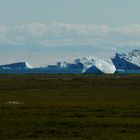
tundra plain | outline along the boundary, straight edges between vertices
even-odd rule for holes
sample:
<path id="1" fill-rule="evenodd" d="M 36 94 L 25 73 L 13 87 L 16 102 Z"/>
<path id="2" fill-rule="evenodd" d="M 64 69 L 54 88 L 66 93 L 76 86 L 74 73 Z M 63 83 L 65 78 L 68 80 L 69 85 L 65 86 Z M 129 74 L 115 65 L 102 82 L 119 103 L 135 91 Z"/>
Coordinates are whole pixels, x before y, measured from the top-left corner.
<path id="1" fill-rule="evenodd" d="M 140 75 L 48 75 L 42 74 L 40 75 L 0 75 L 0 139 L 3 140 L 87 140 L 140 140 Z"/>

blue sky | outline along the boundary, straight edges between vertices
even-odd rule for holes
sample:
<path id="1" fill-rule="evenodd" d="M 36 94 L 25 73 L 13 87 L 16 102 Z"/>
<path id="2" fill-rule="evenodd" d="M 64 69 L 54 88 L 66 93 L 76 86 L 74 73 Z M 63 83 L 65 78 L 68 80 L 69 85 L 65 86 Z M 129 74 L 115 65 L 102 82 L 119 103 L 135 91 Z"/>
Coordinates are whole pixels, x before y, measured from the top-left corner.
<path id="1" fill-rule="evenodd" d="M 138 0 L 0 0 L 0 20 L 1 24 L 6 25 L 10 25 L 19 24 L 36 21 L 39 22 L 63 22 L 67 23 L 84 24 L 107 24 L 113 26 L 119 26 L 127 24 L 133 24 L 140 23 L 139 12 L 140 14 L 140 7 L 139 9 L 140 1 Z"/>
<path id="2" fill-rule="evenodd" d="M 140 10 L 139 6 L 140 4 L 140 0 L 0 0 L 0 64 L 15 62 L 20 61 L 28 61 L 34 65 L 41 65 L 50 63 L 54 63 L 58 60 L 66 60 L 70 61 L 77 57 L 81 57 L 91 55 L 95 55 L 101 57 L 108 57 L 112 55 L 117 51 L 121 51 L 123 52 L 134 49 L 140 49 L 140 20 L 139 16 Z"/>

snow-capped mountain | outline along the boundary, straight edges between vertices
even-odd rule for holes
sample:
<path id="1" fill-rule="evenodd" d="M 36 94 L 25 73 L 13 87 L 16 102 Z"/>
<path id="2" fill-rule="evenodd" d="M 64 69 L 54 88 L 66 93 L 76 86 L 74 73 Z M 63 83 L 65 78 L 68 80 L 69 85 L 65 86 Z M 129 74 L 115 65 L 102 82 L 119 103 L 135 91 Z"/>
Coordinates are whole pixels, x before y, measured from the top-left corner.
<path id="1" fill-rule="evenodd" d="M 115 57 L 112 58 L 112 61 L 116 68 L 117 69 L 131 69 L 135 70 L 136 69 L 140 69 L 140 50 L 134 50 L 131 52 L 122 54 L 116 53 Z"/>
<path id="2" fill-rule="evenodd" d="M 0 69 L 29 69 L 34 68 L 27 62 L 19 62 L 15 63 L 3 65 L 0 66 Z"/>

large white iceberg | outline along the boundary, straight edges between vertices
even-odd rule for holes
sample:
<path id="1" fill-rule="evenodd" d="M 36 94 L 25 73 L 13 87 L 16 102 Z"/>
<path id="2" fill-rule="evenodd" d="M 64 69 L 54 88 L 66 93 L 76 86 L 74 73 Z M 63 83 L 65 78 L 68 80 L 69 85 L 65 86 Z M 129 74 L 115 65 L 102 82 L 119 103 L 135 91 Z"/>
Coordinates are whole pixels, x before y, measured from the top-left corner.
<path id="1" fill-rule="evenodd" d="M 74 60 L 74 62 L 73 63 L 61 62 L 57 62 L 57 65 L 49 65 L 46 67 L 45 67 L 48 72 L 51 73 L 51 72 L 54 73 L 77 73 L 81 74 L 79 73 L 95 74 L 103 73 L 107 74 L 111 74 L 115 73 L 116 70 L 114 65 L 113 65 L 111 60 L 110 59 L 110 63 L 106 61 L 93 56 L 90 56 L 86 57 L 82 57 L 84 58 Z"/>
<path id="2" fill-rule="evenodd" d="M 115 73 L 116 69 L 114 65 L 102 59 L 98 59 L 97 57 L 88 56 L 90 57 L 85 57 L 81 59 L 79 59 L 79 62 L 83 64 L 83 68 L 82 73 L 89 73 L 93 74 L 91 73 L 95 74 L 93 73 L 97 74 L 95 73 L 99 74 L 97 73 L 113 74 Z"/>

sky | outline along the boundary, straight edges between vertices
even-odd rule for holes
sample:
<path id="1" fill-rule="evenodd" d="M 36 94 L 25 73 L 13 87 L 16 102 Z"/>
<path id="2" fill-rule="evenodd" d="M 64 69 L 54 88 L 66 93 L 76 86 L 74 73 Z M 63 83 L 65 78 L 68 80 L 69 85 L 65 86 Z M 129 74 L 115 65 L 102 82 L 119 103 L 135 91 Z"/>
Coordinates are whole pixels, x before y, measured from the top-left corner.
<path id="1" fill-rule="evenodd" d="M 92 55 L 100 57 L 109 57 L 113 55 L 116 51 L 124 52 L 135 49 L 140 49 L 140 20 L 139 16 L 140 10 L 139 6 L 140 4 L 140 0 L 0 0 L 0 64 L 16 62 L 21 61 L 27 61 L 35 66 L 48 64 L 56 62 L 62 60 L 71 61 L 78 57 L 82 57 Z"/>

